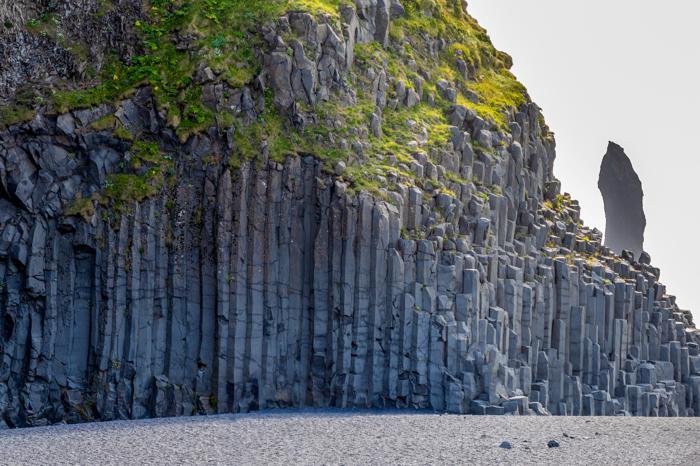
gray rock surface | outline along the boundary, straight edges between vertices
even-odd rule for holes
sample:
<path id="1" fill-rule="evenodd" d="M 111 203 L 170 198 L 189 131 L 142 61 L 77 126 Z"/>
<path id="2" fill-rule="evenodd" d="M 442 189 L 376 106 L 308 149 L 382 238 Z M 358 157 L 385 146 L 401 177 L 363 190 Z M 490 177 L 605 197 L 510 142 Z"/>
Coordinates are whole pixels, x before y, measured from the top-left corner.
<path id="1" fill-rule="evenodd" d="M 611 141 L 602 161 L 598 185 L 603 197 L 606 216 L 605 245 L 620 254 L 625 250 L 633 252 L 638 259 L 643 252 L 644 234 L 646 226 L 646 219 L 643 207 L 643 191 L 641 182 L 623 148 Z"/>
<path id="2" fill-rule="evenodd" d="M 4 422 L 12 427 L 47 423 L 232 412 L 289 406 L 408 407 L 477 414 L 517 414 L 687 416 L 700 412 L 700 368 L 697 336 L 690 313 L 678 310 L 649 265 L 624 262 L 612 255 L 604 268 L 543 253 L 544 240 L 578 250 L 609 254 L 592 231 L 593 244 L 571 239 L 570 232 L 579 228 L 576 204 L 559 213 L 528 207 L 543 198 L 548 174 L 539 178 L 519 159 L 539 156 L 531 142 L 537 133 L 525 131 L 504 162 L 503 195 L 493 193 L 487 203 L 464 186 L 454 185 L 456 197 L 412 188 L 392 204 L 366 194 L 350 195 L 343 181 L 321 171 L 321 163 L 312 158 L 288 158 L 285 163 L 243 164 L 236 173 L 183 156 L 200 150 L 225 151 L 226 141 L 215 134 L 194 137 L 184 144 L 172 139 L 163 123 L 142 121 L 150 112 L 133 112 L 134 125 L 151 128 L 162 147 L 172 151 L 178 173 L 188 173 L 187 182 L 136 204 L 119 216 L 98 214 L 89 219 L 61 217 L 60 210 L 71 202 L 60 187 L 74 178 L 81 192 L 96 190 L 104 174 L 120 169 L 103 157 L 98 172 L 92 169 L 96 153 L 125 152 L 122 142 L 81 126 L 72 137 L 64 133 L 66 117 L 42 120 L 41 134 L 62 134 L 48 140 L 26 125 L 2 133 L 2 184 L 8 196 L 3 206 L 0 275 L 2 282 L 0 398 Z M 142 92 L 113 111 L 148 107 L 148 93 Z M 424 162 L 429 177 L 440 177 L 437 164 Z M 494 178 L 495 169 L 485 164 L 477 176 Z M 469 138 L 459 137 L 453 145 L 464 154 Z M 531 183 L 530 204 L 524 202 L 523 181 Z M 537 129 L 537 113 L 533 113 L 522 126 Z M 435 222 L 431 209 L 445 211 L 443 224 Z M 410 232 L 431 231 L 430 239 L 411 238 Z M 459 231 L 462 247 L 451 246 L 450 236 Z M 56 193 L 56 208 L 46 209 Z"/>
<path id="3" fill-rule="evenodd" d="M 0 102 L 21 97 L 28 99 L 41 94 L 38 90 L 48 88 L 71 81 L 77 84 L 89 82 L 99 75 L 111 55 L 126 61 L 140 52 L 138 46 L 136 21 L 144 18 L 144 3 L 139 0 L 113 0 L 106 2 L 102 0 L 56 1 L 13 0 L 0 2 Z M 51 34 L 42 33 L 51 30 Z"/>
<path id="4" fill-rule="evenodd" d="M 265 145 L 252 160 L 232 157 L 239 141 L 223 128 L 212 128 L 180 140 L 157 109 L 146 86 L 121 101 L 59 115 L 43 115 L 0 131 L 0 417 L 9 428 L 53 423 L 238 412 L 281 407 L 410 408 L 471 414 L 692 416 L 700 413 L 700 338 L 689 311 L 680 310 L 646 257 L 638 263 L 603 246 L 601 233 L 581 225 L 579 204 L 562 194 L 553 172 L 555 145 L 535 103 L 525 103 L 509 115 L 512 134 L 456 104 L 450 111 L 449 142 L 426 153 L 427 130 L 411 120 L 405 123 L 416 135 L 402 170 L 416 175 L 418 183 L 407 183 L 389 170 L 373 179 L 378 188 L 372 192 L 355 189 L 344 176 L 363 162 L 365 140 L 340 141 L 355 152 L 349 161 L 325 167 L 320 154 L 271 159 Z M 302 109 L 336 94 L 353 102 L 346 85 L 355 42 L 381 41 L 398 5 L 387 1 L 363 0 L 343 10 L 344 27 L 318 22 L 309 14 L 294 12 L 282 18 L 291 33 L 268 29 L 262 78 L 274 92 L 274 102 L 297 126 L 313 115 Z M 120 207 L 99 198 L 114 175 L 144 175 L 144 169 L 129 163 L 135 152 L 129 137 L 153 141 L 169 164 L 166 181 L 149 196 L 127 198 Z M 411 90 L 387 76 L 387 69 L 355 69 L 367 78 L 376 114 L 354 133 L 379 134 L 385 107 L 417 103 L 420 85 Z M 258 86 L 217 90 L 202 70 L 207 104 L 255 122 L 265 105 L 265 92 Z M 92 127 L 96 121 L 113 114 L 128 137 Z M 457 94 L 452 83 L 440 81 L 437 92 L 450 102 Z M 71 212 L 76 200 L 88 201 L 83 212 Z"/>

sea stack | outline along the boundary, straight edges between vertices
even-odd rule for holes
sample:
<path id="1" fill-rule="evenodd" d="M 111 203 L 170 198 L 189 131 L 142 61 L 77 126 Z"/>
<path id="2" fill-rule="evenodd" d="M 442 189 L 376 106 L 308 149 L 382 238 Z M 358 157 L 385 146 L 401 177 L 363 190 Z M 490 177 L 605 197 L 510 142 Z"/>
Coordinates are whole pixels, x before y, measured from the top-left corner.
<path id="1" fill-rule="evenodd" d="M 644 234 L 646 223 L 646 219 L 643 208 L 643 191 L 641 182 L 623 148 L 614 142 L 609 142 L 608 148 L 601 165 L 598 185 L 604 201 L 606 218 L 605 245 L 619 254 L 624 250 L 632 251 L 638 259 L 643 252 Z"/>

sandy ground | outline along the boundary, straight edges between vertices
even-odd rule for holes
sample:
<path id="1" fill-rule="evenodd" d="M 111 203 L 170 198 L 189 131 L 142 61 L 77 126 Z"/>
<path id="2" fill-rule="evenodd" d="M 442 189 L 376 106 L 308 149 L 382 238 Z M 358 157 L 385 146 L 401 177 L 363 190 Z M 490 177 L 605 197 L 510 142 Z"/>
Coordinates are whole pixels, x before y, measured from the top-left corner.
<path id="1" fill-rule="evenodd" d="M 587 464 L 644 465 L 649 464 L 700 465 L 700 419 L 597 418 L 479 417 L 396 412 L 296 411 L 273 411 L 260 414 L 168 419 L 127 422 L 115 422 L 4 431 L 0 431 L 0 464 L 149 464 L 234 464 L 238 465 L 347 464 Z M 550 448 L 546 445 L 552 439 L 560 443 L 559 448 Z M 505 440 L 513 445 L 509 450 L 499 447 Z"/>

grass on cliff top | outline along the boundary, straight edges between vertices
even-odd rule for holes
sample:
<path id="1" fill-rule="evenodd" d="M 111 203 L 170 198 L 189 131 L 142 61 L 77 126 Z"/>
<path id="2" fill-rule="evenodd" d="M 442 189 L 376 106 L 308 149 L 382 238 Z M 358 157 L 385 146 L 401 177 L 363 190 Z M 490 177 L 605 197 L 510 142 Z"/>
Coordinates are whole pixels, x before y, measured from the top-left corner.
<path id="1" fill-rule="evenodd" d="M 353 3 L 348 0 L 275 0 L 263 2 L 252 0 L 150 0 L 149 21 L 137 21 L 136 26 L 142 33 L 145 54 L 135 57 L 130 65 L 114 62 L 105 67 L 101 83 L 91 88 L 77 91 L 60 91 L 53 95 L 50 106 L 59 113 L 73 109 L 93 106 L 102 102 L 119 100 L 139 85 L 150 84 L 161 106 L 168 110 L 169 122 L 185 136 L 214 124 L 216 116 L 201 104 L 201 92 L 192 83 L 198 62 L 205 62 L 233 87 L 239 87 L 251 82 L 261 69 L 260 57 L 255 51 L 261 47 L 260 25 L 290 10 L 300 10 L 331 15 L 337 18 L 339 6 Z M 404 53 L 427 69 L 437 69 L 441 76 L 459 82 L 452 62 L 459 56 L 480 69 L 495 69 L 496 73 L 486 73 L 470 86 L 482 98 L 479 104 L 463 103 L 499 123 L 504 109 L 522 104 L 522 88 L 507 70 L 510 64 L 510 57 L 495 50 L 486 33 L 471 17 L 461 11 L 460 0 L 403 0 L 406 16 L 392 21 L 392 38 L 405 42 Z M 426 51 L 425 35 L 449 39 L 452 45 L 437 61 Z M 406 75 L 405 62 L 389 59 L 390 71 L 401 77 Z M 193 38 L 185 50 L 176 47 L 174 37 L 188 35 Z M 10 115 L 2 120 L 13 123 L 30 113 L 21 111 L 22 115 Z"/>
<path id="2" fill-rule="evenodd" d="M 135 26 L 141 31 L 145 53 L 134 58 L 130 65 L 114 62 L 105 67 L 101 84 L 84 90 L 56 92 L 52 97 L 51 106 L 55 112 L 63 113 L 72 109 L 90 107 L 106 101 L 115 101 L 123 97 L 137 86 L 151 85 L 160 107 L 167 109 L 169 123 L 176 128 L 183 139 L 193 132 L 199 131 L 215 124 L 215 115 L 201 103 L 201 88 L 192 85 L 198 63 L 204 63 L 209 66 L 233 87 L 238 88 L 250 83 L 261 70 L 261 62 L 258 50 L 263 46 L 259 26 L 289 10 L 302 10 L 337 14 L 339 6 L 348 1 L 274 0 L 262 2 L 255 0 L 150 0 L 149 21 L 136 21 Z M 193 39 L 184 45 L 176 43 L 176 38 L 185 35 Z"/>
<path id="3" fill-rule="evenodd" d="M 191 134 L 218 124 L 235 127 L 235 159 L 240 160 L 256 158 L 263 143 L 274 161 L 295 154 L 312 154 L 329 162 L 349 158 L 351 151 L 331 142 L 345 139 L 351 144 L 358 136 L 358 130 L 367 127 L 375 105 L 363 91 L 367 83 L 354 76 L 349 84 L 358 95 L 355 102 L 338 101 L 334 96 L 310 110 L 317 114 L 320 124 L 308 125 L 302 133 L 292 128 L 287 118 L 279 114 L 270 103 L 272 96 L 267 95 L 265 109 L 255 122 L 242 124 L 224 112 L 217 114 L 202 104 L 202 86 L 193 85 L 198 66 L 208 65 L 233 88 L 250 84 L 261 71 L 263 41 L 260 27 L 292 9 L 327 15 L 339 25 L 339 6 L 355 4 L 348 0 L 275 0 L 262 2 L 254 0 L 150 0 L 149 18 L 135 23 L 142 36 L 144 53 L 126 64 L 113 61 L 106 68 L 100 84 L 84 90 L 56 92 L 50 99 L 49 109 L 60 113 L 77 108 L 90 107 L 106 101 L 117 101 L 144 84 L 150 86 L 160 107 L 166 111 L 169 123 L 184 140 Z M 411 61 L 429 75 L 424 81 L 424 91 L 435 94 L 437 80 L 448 79 L 460 90 L 468 89 L 478 95 L 478 102 L 469 101 L 461 91 L 457 101 L 506 130 L 508 120 L 506 113 L 526 102 L 525 90 L 508 70 L 512 63 L 509 56 L 497 51 L 477 22 L 461 10 L 461 0 L 402 0 L 407 14 L 391 22 L 391 46 L 385 50 L 379 43 L 357 44 L 356 59 L 365 66 L 382 65 L 394 79 L 403 81 L 411 89 L 420 74 L 407 64 Z M 384 156 L 393 155 L 400 162 L 411 162 L 411 153 L 406 144 L 416 139 L 415 128 L 428 128 L 428 141 L 420 149 L 428 152 L 448 144 L 450 133 L 444 113 L 450 104 L 437 95 L 435 105 L 421 104 L 414 108 L 387 109 L 383 116 L 383 136 L 369 138 L 366 169 L 351 175 L 359 186 L 376 184 L 374 175 L 380 176 L 385 167 Z M 122 174 L 110 180 L 106 189 L 108 197 L 115 199 L 143 199 L 154 192 L 147 173 L 139 175 Z M 468 79 L 457 70 L 457 58 L 465 60 L 476 72 L 476 79 Z M 98 130 L 112 128 L 116 136 L 120 128 L 111 118 L 95 124 Z M 427 41 L 444 38 L 449 46 L 437 54 Z M 13 111 L 6 120 L 16 121 L 31 115 L 31 109 Z M 325 126 L 331 119 L 341 122 L 335 127 Z M 155 165 L 156 186 L 161 166 Z M 416 122 L 409 128 L 408 121 Z"/>
<path id="4" fill-rule="evenodd" d="M 403 54 L 413 59 L 425 70 L 432 70 L 432 82 L 427 83 L 429 87 L 440 79 L 445 79 L 456 84 L 459 91 L 467 89 L 477 94 L 479 98 L 478 102 L 474 103 L 467 99 L 464 92 L 458 92 L 458 103 L 472 109 L 484 118 L 492 121 L 502 129 L 507 130 L 508 122 L 507 113 L 527 102 L 526 91 L 509 70 L 512 66 L 512 60 L 510 56 L 495 49 L 486 32 L 473 18 L 461 10 L 461 0 L 407 0 L 403 3 L 406 9 L 406 15 L 394 21 L 392 27 L 394 34 L 402 37 L 403 47 Z M 427 46 L 426 37 L 447 39 L 449 46 L 436 58 Z M 456 64 L 458 59 L 462 59 L 476 71 L 476 79 L 468 80 L 458 70 Z"/>

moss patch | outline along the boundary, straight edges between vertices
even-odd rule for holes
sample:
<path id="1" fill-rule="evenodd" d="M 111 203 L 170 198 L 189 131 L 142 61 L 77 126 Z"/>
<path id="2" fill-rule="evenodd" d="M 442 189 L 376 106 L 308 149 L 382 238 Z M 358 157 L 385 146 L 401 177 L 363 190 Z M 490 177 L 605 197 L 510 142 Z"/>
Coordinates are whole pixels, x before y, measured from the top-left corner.
<path id="1" fill-rule="evenodd" d="M 15 106 L 10 106 L 0 107 L 0 127 L 8 126 L 30 120 L 36 115 L 36 111 L 31 108 L 25 107 L 21 105 L 17 105 Z"/>

